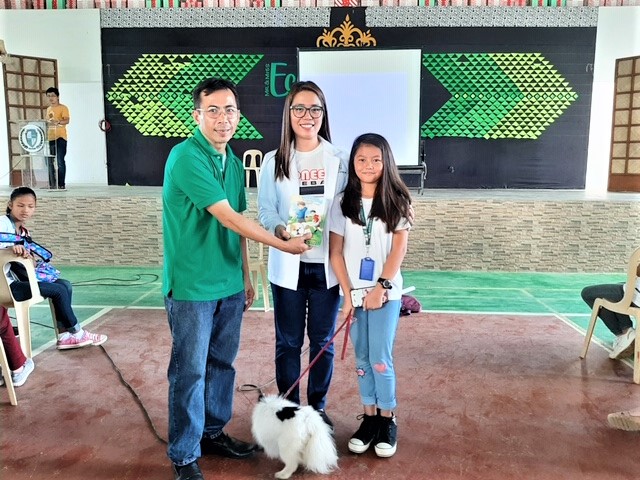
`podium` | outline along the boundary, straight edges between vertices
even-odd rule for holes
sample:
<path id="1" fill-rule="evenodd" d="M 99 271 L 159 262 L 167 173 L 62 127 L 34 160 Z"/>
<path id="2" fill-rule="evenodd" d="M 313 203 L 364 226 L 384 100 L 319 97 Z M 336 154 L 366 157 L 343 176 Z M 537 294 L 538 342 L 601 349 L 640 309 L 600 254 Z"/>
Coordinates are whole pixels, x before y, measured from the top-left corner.
<path id="1" fill-rule="evenodd" d="M 17 161 L 12 166 L 13 171 L 17 173 L 18 178 L 23 186 L 27 186 L 31 188 L 57 188 L 57 166 L 55 141 L 52 146 L 48 140 L 49 123 L 45 120 L 39 119 L 37 120 L 21 120 L 15 121 L 18 127 L 18 139 L 20 146 L 20 154 Z"/>

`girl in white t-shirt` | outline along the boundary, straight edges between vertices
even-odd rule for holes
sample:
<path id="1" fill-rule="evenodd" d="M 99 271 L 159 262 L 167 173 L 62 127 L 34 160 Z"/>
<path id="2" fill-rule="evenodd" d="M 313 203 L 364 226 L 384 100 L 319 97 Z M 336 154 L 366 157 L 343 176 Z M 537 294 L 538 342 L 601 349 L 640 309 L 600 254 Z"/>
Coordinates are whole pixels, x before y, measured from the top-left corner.
<path id="1" fill-rule="evenodd" d="M 396 381 L 392 354 L 401 303 L 402 278 L 400 267 L 406 252 L 410 222 L 410 193 L 400 177 L 389 145 L 385 138 L 377 134 L 370 133 L 359 136 L 355 141 L 350 154 L 348 183 L 343 194 L 337 197 L 332 206 L 330 226 L 330 260 L 344 296 L 342 311 L 345 316 L 353 312 L 354 320 L 350 332 L 355 351 L 359 389 L 364 411 L 362 423 L 349 441 L 349 450 L 355 453 L 364 453 L 373 442 L 377 456 L 386 457 L 394 456 L 397 446 L 397 427 L 394 412 L 396 405 L 395 385 Z M 369 288 L 360 307 L 354 308 L 350 292 L 360 288 Z"/>

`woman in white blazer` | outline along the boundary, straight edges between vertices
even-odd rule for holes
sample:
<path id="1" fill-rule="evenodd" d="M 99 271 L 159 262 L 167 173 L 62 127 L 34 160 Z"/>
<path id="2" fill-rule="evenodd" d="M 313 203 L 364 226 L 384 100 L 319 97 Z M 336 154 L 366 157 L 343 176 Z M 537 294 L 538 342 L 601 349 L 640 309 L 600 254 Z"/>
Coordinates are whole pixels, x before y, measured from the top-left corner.
<path id="1" fill-rule="evenodd" d="M 266 154 L 261 169 L 258 197 L 259 220 L 266 229 L 285 240 L 296 232 L 286 226 L 297 220 L 293 213 L 297 202 L 313 200 L 315 208 L 303 214 L 314 227 L 319 217 L 323 219 L 314 235 L 315 244 L 320 243 L 301 255 L 292 255 L 269 248 L 268 277 L 272 287 L 276 338 L 276 380 L 280 394 L 284 394 L 300 375 L 301 354 L 306 326 L 310 347 L 309 355 L 312 360 L 333 335 L 339 307 L 339 286 L 328 257 L 329 229 L 326 220 L 334 198 L 346 185 L 348 173 L 348 154 L 331 144 L 328 113 L 324 94 L 314 82 L 296 82 L 291 88 L 284 105 L 281 141 L 278 149 Z M 324 411 L 333 369 L 334 348 L 330 346 L 311 369 L 308 378 L 307 403 L 319 411 L 331 427 L 331 422 Z M 297 403 L 301 402 L 298 387 L 287 398 Z M 316 206 L 324 202 L 324 211 L 320 213 Z"/>

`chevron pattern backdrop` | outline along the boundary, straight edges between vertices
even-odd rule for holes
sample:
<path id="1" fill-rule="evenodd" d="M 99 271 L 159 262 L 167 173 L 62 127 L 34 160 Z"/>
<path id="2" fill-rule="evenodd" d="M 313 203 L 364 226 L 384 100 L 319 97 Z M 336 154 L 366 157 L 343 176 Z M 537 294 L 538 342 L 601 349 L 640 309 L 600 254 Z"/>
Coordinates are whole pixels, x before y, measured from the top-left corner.
<path id="1" fill-rule="evenodd" d="M 263 55 L 241 54 L 189 54 L 183 55 L 161 54 L 144 54 L 135 62 L 107 93 L 106 97 L 142 135 L 151 136 L 184 138 L 190 136 L 196 125 L 191 115 L 193 104 L 191 93 L 194 87 L 204 78 L 216 76 L 229 79 L 237 84 L 261 61 Z M 262 134 L 242 115 L 234 139 L 263 139 Z"/>
<path id="2" fill-rule="evenodd" d="M 537 53 L 457 53 L 453 54 L 423 54 L 423 64 L 450 93 L 452 97 L 421 126 L 421 136 L 429 138 L 440 137 L 461 137 L 495 139 L 537 139 L 547 126 L 554 122 L 578 96 L 567 82 L 543 56 Z"/>

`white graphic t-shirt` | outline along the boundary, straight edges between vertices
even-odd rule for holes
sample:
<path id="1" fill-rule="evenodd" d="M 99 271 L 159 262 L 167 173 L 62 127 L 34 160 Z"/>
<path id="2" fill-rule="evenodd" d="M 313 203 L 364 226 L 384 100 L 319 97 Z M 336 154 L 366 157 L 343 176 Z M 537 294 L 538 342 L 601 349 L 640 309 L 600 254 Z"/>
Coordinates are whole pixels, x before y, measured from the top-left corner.
<path id="1" fill-rule="evenodd" d="M 309 206 L 320 196 L 324 194 L 325 171 L 323 147 L 321 143 L 316 149 L 306 152 L 294 151 L 294 159 L 299 175 L 299 189 L 300 195 L 304 200 L 307 195 Z M 314 246 L 309 250 L 301 255 L 301 261 L 311 263 L 324 263 L 325 252 L 324 249 L 329 245 Z M 313 213 L 324 217 L 325 212 L 316 212 Z M 311 214 L 310 209 L 307 213 Z"/>

